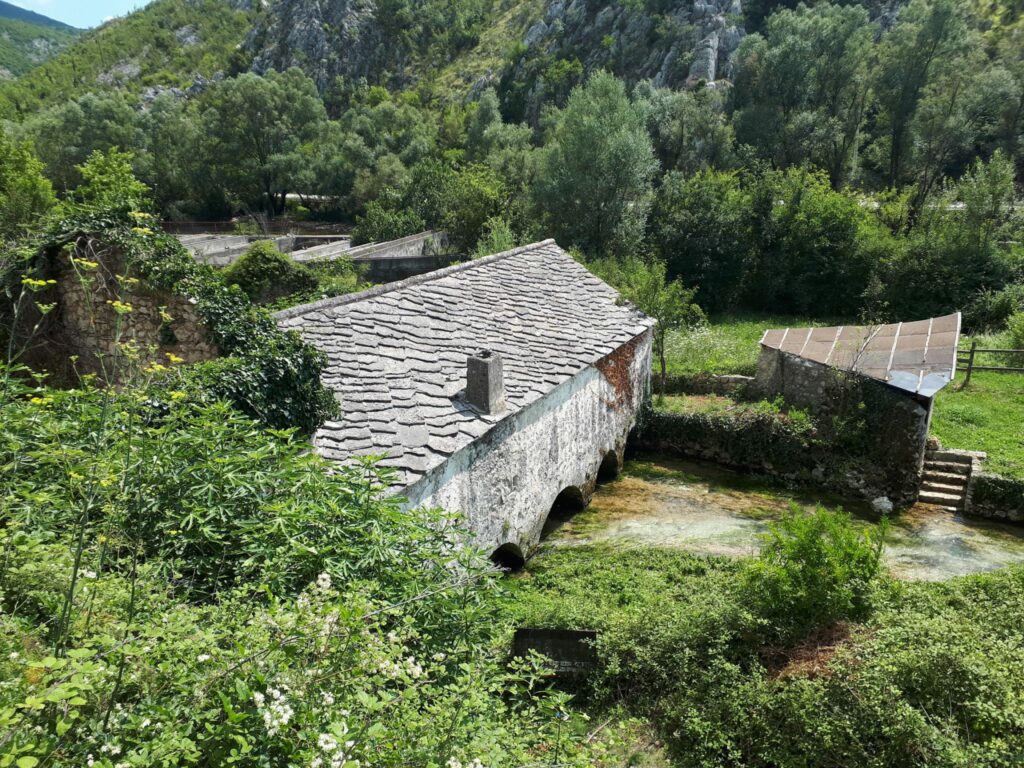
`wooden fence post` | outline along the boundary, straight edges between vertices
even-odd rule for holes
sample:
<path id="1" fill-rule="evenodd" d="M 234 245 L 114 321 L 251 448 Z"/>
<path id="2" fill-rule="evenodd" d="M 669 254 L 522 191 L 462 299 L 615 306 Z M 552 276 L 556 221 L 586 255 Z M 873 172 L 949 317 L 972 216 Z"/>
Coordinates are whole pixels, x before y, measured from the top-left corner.
<path id="1" fill-rule="evenodd" d="M 974 365 L 977 343 L 976 339 L 972 341 L 965 378 L 960 388 L 961 391 L 966 388 L 969 384 Z"/>

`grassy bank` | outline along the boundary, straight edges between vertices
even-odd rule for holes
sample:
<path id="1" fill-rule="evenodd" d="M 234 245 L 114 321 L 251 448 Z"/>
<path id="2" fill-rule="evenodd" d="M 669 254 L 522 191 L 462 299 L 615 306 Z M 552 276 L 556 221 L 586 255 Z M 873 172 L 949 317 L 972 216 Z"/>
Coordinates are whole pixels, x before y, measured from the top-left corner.
<path id="1" fill-rule="evenodd" d="M 957 382 L 941 391 L 935 403 L 931 431 L 945 447 L 985 451 L 988 455 L 986 469 L 1013 477 L 1024 478 L 1024 375 L 1011 373 L 978 372 L 973 374 L 969 386 L 962 391 Z"/>
<path id="2" fill-rule="evenodd" d="M 785 315 L 738 314 L 714 316 L 706 327 L 695 331 L 678 332 L 670 335 L 666 345 L 669 372 L 673 374 L 709 373 L 718 374 L 741 374 L 750 375 L 754 373 L 760 348 L 759 343 L 764 331 L 771 328 L 825 326 L 843 322 L 843 320 L 815 319 Z"/>
<path id="3" fill-rule="evenodd" d="M 616 709 L 652 721 L 673 767 L 749 766 L 1017 766 L 1024 753 L 1021 701 L 1024 687 L 1024 568 L 936 584 L 900 584 L 879 576 L 864 583 L 865 572 L 849 563 L 866 561 L 842 521 L 831 520 L 777 540 L 767 557 L 729 560 L 660 549 L 620 550 L 605 546 L 558 548 L 537 557 L 513 584 L 507 611 L 518 623 L 536 626 L 599 629 L 599 668 L 579 697 L 580 705 L 596 713 Z M 809 615 L 805 599 L 819 606 L 844 606 L 796 629 L 789 622 Z M 828 543 L 818 549 L 811 542 L 811 534 Z"/>

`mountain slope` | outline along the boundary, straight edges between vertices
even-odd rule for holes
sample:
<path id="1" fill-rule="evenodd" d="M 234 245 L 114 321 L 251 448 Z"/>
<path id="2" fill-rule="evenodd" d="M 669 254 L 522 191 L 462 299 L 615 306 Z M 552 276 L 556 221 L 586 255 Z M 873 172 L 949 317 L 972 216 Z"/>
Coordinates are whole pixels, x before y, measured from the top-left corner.
<path id="1" fill-rule="evenodd" d="M 62 22 L 0 0 L 0 19 L 14 20 L 33 25 L 58 29 L 70 32 L 76 31 L 75 28 Z"/>
<path id="2" fill-rule="evenodd" d="M 0 80 L 7 80 L 19 76 L 56 55 L 77 37 L 80 31 L 63 23 L 7 3 L 0 0 Z"/>
<path id="3" fill-rule="evenodd" d="M 252 14 L 245 0 L 159 0 L 127 17 L 117 19 L 89 32 L 54 58 L 28 72 L 16 81 L 0 85 L 0 113 L 17 118 L 86 92 L 119 88 L 138 93 L 148 87 L 187 87 L 198 78 L 209 77 L 229 69 L 233 54 L 251 26 Z"/>

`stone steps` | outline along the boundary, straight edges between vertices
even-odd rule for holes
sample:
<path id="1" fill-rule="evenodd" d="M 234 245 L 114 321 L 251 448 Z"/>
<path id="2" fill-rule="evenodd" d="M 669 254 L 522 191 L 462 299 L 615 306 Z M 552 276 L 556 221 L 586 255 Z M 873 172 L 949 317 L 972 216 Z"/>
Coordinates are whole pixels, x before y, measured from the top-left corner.
<path id="1" fill-rule="evenodd" d="M 965 465 L 970 468 L 972 461 L 972 456 L 966 453 L 942 450 L 929 450 L 926 455 L 927 463 L 933 462 L 952 463 Z"/>
<path id="2" fill-rule="evenodd" d="M 944 494 L 948 494 L 962 497 L 965 490 L 965 485 L 952 484 L 928 481 L 921 484 L 920 493 L 933 492 Z"/>
<path id="3" fill-rule="evenodd" d="M 923 503 L 938 506 L 950 511 L 956 511 L 960 509 L 963 503 L 963 495 L 921 490 L 919 493 L 918 500 Z"/>
<path id="4" fill-rule="evenodd" d="M 922 476 L 923 481 L 954 485 L 965 486 L 969 478 L 968 474 L 929 470 L 925 469 Z"/>
<path id="5" fill-rule="evenodd" d="M 923 467 L 922 480 L 918 496 L 919 502 L 934 505 L 949 511 L 960 511 L 964 509 L 967 486 L 972 470 L 974 453 L 966 452 L 939 450 L 928 450 Z"/>
<path id="6" fill-rule="evenodd" d="M 924 465 L 924 471 L 941 472 L 951 474 L 957 474 L 965 477 L 969 476 L 971 465 L 967 464 L 927 460 Z"/>

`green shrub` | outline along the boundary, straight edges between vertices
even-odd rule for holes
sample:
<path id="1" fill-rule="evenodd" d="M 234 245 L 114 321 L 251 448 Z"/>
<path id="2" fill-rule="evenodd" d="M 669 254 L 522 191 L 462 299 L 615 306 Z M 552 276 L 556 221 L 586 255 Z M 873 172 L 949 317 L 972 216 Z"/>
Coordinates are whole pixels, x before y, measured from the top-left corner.
<path id="1" fill-rule="evenodd" d="M 357 222 L 352 232 L 352 244 L 359 244 L 394 240 L 424 231 L 426 225 L 422 217 L 416 211 L 402 208 L 399 195 L 392 190 L 385 190 L 381 197 L 368 203 L 364 215 L 357 217 Z"/>
<path id="2" fill-rule="evenodd" d="M 794 506 L 780 522 L 771 524 L 759 557 L 748 565 L 743 574 L 743 592 L 752 610 L 768 621 L 768 636 L 784 643 L 803 637 L 811 630 L 839 620 L 863 620 L 869 613 L 873 582 L 879 574 L 886 525 L 885 521 L 875 530 L 857 530 L 847 513 L 820 508 L 811 515 Z"/>
<path id="3" fill-rule="evenodd" d="M 0 765 L 113 768 L 117 765 L 233 765 L 245 768 L 292 765 L 438 766 L 481 759 L 488 765 L 523 765 L 554 742 L 574 768 L 592 764 L 581 739 L 559 733 L 566 695 L 548 691 L 544 674 L 534 663 L 505 664 L 503 626 L 495 615 L 497 585 L 484 558 L 466 547 L 467 534 L 432 512 L 403 510 L 379 492 L 388 478 L 370 466 L 332 472 L 291 434 L 269 432 L 222 404 L 206 404 L 181 390 L 166 403 L 153 402 L 138 389 L 55 391 L 18 383 L 0 392 L 0 650 Z"/>
<path id="4" fill-rule="evenodd" d="M 224 278 L 227 283 L 239 286 L 250 299 L 259 304 L 266 304 L 289 295 L 311 291 L 317 287 L 317 280 L 304 265 L 297 263 L 279 251 L 273 242 L 264 240 L 254 243 L 239 259 L 224 270 Z"/>
<path id="5" fill-rule="evenodd" d="M 1007 329 L 1011 343 L 1014 349 L 1024 350 L 1024 310 L 1020 310 L 1011 315 L 1007 320 Z"/>

